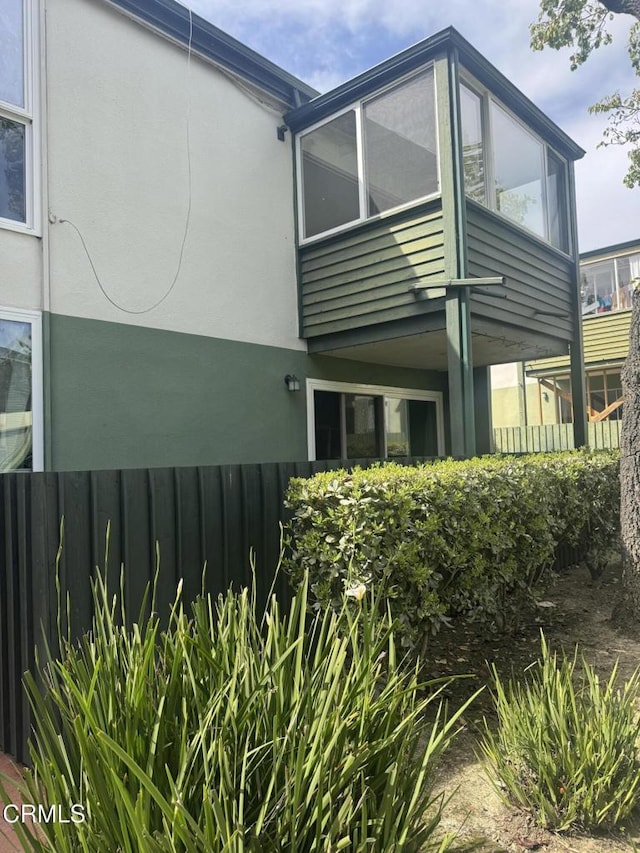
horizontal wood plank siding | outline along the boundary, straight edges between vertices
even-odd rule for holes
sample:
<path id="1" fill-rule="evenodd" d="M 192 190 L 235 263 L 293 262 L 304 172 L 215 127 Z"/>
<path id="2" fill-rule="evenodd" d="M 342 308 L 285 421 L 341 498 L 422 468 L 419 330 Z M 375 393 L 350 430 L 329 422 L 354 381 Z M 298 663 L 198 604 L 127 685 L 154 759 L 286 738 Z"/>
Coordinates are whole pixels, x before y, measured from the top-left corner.
<path id="1" fill-rule="evenodd" d="M 618 363 L 626 359 L 628 352 L 631 309 L 621 311 L 599 314 L 583 320 L 584 361 L 587 368 L 601 364 Z M 561 357 L 540 360 L 527 364 L 527 370 L 535 373 L 554 370 L 561 371 L 569 371 L 569 357 Z"/>
<path id="2" fill-rule="evenodd" d="M 439 205 L 407 212 L 300 249 L 300 277 L 303 329 L 303 337 L 313 337 L 414 316 L 442 307 L 442 300 L 431 300 L 427 306 L 424 299 L 418 301 L 408 288 L 430 277 L 442 278 L 444 274 L 444 239 L 442 213 Z"/>
<path id="3" fill-rule="evenodd" d="M 574 286 L 574 265 L 572 259 L 564 257 L 534 237 L 528 235 L 480 206 L 467 201 L 468 270 L 471 277 L 505 275 L 507 299 L 498 299 L 473 295 L 472 310 L 474 315 L 533 331 L 565 341 L 570 341 L 573 327 L 572 312 L 572 293 Z"/>

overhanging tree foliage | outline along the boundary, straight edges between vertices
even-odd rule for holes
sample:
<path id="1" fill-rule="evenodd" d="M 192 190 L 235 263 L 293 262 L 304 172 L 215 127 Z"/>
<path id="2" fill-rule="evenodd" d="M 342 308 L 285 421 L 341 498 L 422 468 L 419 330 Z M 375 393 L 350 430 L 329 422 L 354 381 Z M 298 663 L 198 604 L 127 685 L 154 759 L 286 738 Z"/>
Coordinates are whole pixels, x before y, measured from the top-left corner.
<path id="1" fill-rule="evenodd" d="M 612 41 L 612 35 L 607 30 L 607 23 L 618 14 L 630 15 L 638 19 L 630 27 L 628 49 L 631 65 L 636 77 L 640 75 L 640 0 L 541 0 L 538 22 L 531 26 L 531 45 L 534 50 L 540 50 L 547 46 L 557 49 L 569 46 L 575 48 L 570 58 L 572 71 L 585 62 L 594 50 Z M 629 146 L 628 156 L 631 164 L 623 182 L 630 188 L 640 185 L 640 88 L 635 88 L 628 94 L 614 93 L 589 108 L 591 113 L 609 115 L 609 124 L 604 133 L 602 145 L 616 144 Z"/>

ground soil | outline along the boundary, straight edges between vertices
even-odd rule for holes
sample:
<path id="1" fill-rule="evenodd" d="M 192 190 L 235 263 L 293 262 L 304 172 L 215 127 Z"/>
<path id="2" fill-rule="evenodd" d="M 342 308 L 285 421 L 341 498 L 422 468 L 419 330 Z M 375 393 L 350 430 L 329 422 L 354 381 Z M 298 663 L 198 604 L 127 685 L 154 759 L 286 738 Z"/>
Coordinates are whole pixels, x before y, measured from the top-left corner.
<path id="1" fill-rule="evenodd" d="M 585 566 L 574 567 L 557 576 L 540 600 L 542 604 L 518 622 L 517 628 L 505 634 L 495 634 L 460 628 L 445 630 L 431 643 L 428 655 L 434 674 L 471 673 L 473 678 L 454 684 L 450 690 L 451 706 L 456 707 L 463 697 L 488 681 L 488 663 L 494 663 L 501 674 L 520 673 L 539 656 L 541 628 L 552 647 L 572 655 L 577 643 L 587 659 L 602 676 L 607 676 L 618 659 L 621 678 L 630 675 L 640 663 L 640 634 L 636 625 L 618 630 L 610 620 L 620 591 L 620 560 L 613 558 L 602 577 L 594 584 Z M 474 753 L 483 714 L 491 718 L 490 694 L 486 691 L 468 710 L 464 727 L 443 759 L 437 785 L 448 793 L 455 792 L 446 809 L 442 826 L 445 831 L 458 831 L 460 843 L 476 841 L 478 853 L 519 853 L 536 850 L 546 853 L 612 853 L 640 851 L 640 816 L 628 822 L 624 833 L 593 836 L 550 833 L 536 827 L 529 814 L 504 805 L 484 775 Z"/>

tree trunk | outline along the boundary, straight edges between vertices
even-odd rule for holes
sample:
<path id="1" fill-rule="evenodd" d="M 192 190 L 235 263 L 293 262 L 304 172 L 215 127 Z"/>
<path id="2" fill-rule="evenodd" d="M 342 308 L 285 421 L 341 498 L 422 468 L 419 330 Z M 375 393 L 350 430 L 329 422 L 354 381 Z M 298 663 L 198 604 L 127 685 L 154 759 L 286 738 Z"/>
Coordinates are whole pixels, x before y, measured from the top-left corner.
<path id="1" fill-rule="evenodd" d="M 622 598 L 619 609 L 614 615 L 615 621 L 628 627 L 640 620 L 640 293 L 636 288 L 632 295 L 632 309 L 628 357 L 622 371 L 622 386 L 624 399 L 621 438 L 620 480 L 621 484 L 621 533 L 623 566 L 622 585 Z"/>

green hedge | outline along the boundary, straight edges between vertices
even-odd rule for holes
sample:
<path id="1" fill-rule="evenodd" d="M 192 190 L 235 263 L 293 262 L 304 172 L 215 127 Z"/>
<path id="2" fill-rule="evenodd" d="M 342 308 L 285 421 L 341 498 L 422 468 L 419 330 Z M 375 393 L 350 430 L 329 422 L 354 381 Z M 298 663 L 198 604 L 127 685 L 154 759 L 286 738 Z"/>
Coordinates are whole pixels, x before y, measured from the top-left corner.
<path id="1" fill-rule="evenodd" d="M 605 551 L 616 543 L 619 521 L 619 496 L 618 453 L 567 452 L 516 457 L 491 456 L 467 461 L 444 461 L 410 468 L 392 463 L 364 469 L 333 471 L 290 481 L 286 502 L 293 514 L 287 528 L 289 555 L 287 566 L 295 584 L 307 568 L 310 573 L 312 591 L 318 606 L 340 605 L 345 588 L 375 585 L 393 600 L 393 612 L 402 625 L 404 642 L 409 646 L 421 641 L 451 618 L 459 616 L 500 626 L 551 568 L 558 546 L 581 547 L 595 571 Z"/>

